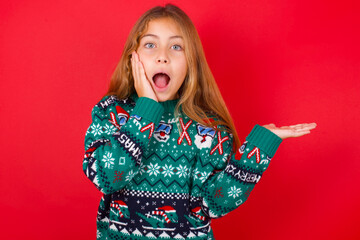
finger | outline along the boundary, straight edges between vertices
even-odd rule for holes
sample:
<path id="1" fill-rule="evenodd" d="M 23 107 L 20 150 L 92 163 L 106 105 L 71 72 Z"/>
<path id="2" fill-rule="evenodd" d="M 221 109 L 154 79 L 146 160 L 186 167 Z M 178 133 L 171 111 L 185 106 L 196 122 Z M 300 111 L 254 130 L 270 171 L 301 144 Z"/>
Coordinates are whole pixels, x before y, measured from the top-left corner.
<path id="1" fill-rule="evenodd" d="M 290 129 L 301 130 L 309 130 L 314 128 L 315 127 L 307 124 L 300 124 L 300 125 L 293 127 Z"/>
<path id="2" fill-rule="evenodd" d="M 294 128 L 292 127 L 306 126 L 317 126 L 317 124 L 315 123 L 304 123 L 302 124 L 291 125 L 288 127 Z"/>
<path id="3" fill-rule="evenodd" d="M 299 137 L 310 133 L 311 132 L 307 130 L 305 131 L 298 131 L 293 129 L 287 134 L 285 134 L 289 137 Z"/>
<path id="4" fill-rule="evenodd" d="M 137 78 L 136 69 L 136 65 L 134 55 L 133 55 L 131 59 L 132 68 L 132 72 L 134 81 L 135 89 L 137 85 Z"/>
<path id="5" fill-rule="evenodd" d="M 139 63 L 139 71 L 141 76 L 144 82 L 145 80 L 150 86 L 154 92 L 155 94 L 155 91 L 149 79 L 147 78 L 145 70 L 143 65 L 141 61 Z"/>
<path id="6" fill-rule="evenodd" d="M 312 133 L 309 131 L 302 131 L 300 132 L 296 132 L 294 135 L 294 137 L 298 137 Z"/>
<path id="7" fill-rule="evenodd" d="M 134 61 L 134 81 L 138 87 L 139 86 L 141 85 L 141 80 L 139 72 L 139 63 L 136 59 L 136 55 L 133 61 Z"/>
<path id="8" fill-rule="evenodd" d="M 143 76 L 141 72 L 141 63 L 139 62 L 138 61 L 136 65 L 137 67 L 137 78 L 139 79 L 137 79 L 139 86 L 141 83 L 141 86 L 144 86 L 144 80 Z"/>
<path id="9" fill-rule="evenodd" d="M 139 56 L 136 51 L 134 51 L 134 55 L 135 55 L 136 62 L 139 62 L 140 61 Z"/>
<path id="10" fill-rule="evenodd" d="M 139 71 L 139 62 L 137 60 L 136 55 L 134 60 L 135 62 L 135 72 L 136 80 L 138 84 L 141 84 L 141 77 Z"/>
<path id="11" fill-rule="evenodd" d="M 141 81 L 146 81 L 150 83 L 150 82 L 147 77 L 146 74 L 144 67 L 142 62 L 140 61 L 139 56 L 140 55 L 136 54 L 138 59 L 138 69 L 139 79 L 143 80 Z"/>
<path id="12" fill-rule="evenodd" d="M 147 80 L 143 66 L 141 62 L 139 60 L 138 64 L 139 62 L 139 73 L 141 77 L 141 78 L 143 81 L 147 81 Z"/>
<path id="13" fill-rule="evenodd" d="M 316 124 L 302 124 L 302 125 L 296 128 L 297 129 L 303 130 L 307 130 L 314 129 L 316 126 Z"/>
<path id="14" fill-rule="evenodd" d="M 131 60 L 132 73 L 134 80 L 135 83 L 135 72 L 134 59 L 134 55 L 133 57 L 132 55 Z"/>
<path id="15" fill-rule="evenodd" d="M 138 62 L 141 62 L 140 57 L 140 56 L 137 52 L 136 54 Z"/>
<path id="16" fill-rule="evenodd" d="M 291 125 L 288 127 L 293 128 L 297 128 L 301 126 L 302 125 L 304 124 L 297 124 L 295 125 Z"/>
<path id="17" fill-rule="evenodd" d="M 308 127 L 312 129 L 316 127 L 318 125 L 315 123 L 310 123 L 306 125 Z"/>
<path id="18" fill-rule="evenodd" d="M 136 52 L 136 51 L 134 52 L 136 64 L 136 69 L 138 80 L 138 81 L 142 81 L 143 79 L 143 77 L 140 71 L 141 67 L 141 62 L 139 58 L 139 56 Z"/>
<path id="19" fill-rule="evenodd" d="M 316 125 L 310 124 L 305 126 L 304 125 L 303 129 L 308 129 L 308 130 L 316 128 Z"/>

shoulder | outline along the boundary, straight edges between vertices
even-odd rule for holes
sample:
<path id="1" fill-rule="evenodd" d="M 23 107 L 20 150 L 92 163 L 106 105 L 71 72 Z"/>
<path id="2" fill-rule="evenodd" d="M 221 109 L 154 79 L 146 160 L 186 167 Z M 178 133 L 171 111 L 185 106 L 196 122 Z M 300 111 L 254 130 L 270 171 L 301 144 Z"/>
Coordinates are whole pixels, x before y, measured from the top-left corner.
<path id="1" fill-rule="evenodd" d="M 232 136 L 230 129 L 226 126 L 222 124 L 218 124 L 210 128 L 214 130 L 215 134 L 216 135 L 227 136 L 230 138 L 232 138 L 233 134 Z M 220 121 L 220 118 L 214 114 L 209 114 L 211 115 L 207 115 L 208 119 L 209 120 L 203 119 L 206 122 L 213 122 Z M 214 140 L 217 137 L 215 136 Z M 198 122 L 197 124 L 199 124 Z"/>
<path id="2" fill-rule="evenodd" d="M 232 134 L 230 129 L 226 126 L 221 124 L 219 124 L 214 127 L 215 131 L 215 135 L 213 140 L 212 142 L 212 146 L 217 146 L 221 145 L 221 148 L 226 149 L 228 149 L 232 147 L 233 143 L 233 134 Z M 214 117 L 214 121 L 216 121 L 220 118 Z"/>
<path id="3" fill-rule="evenodd" d="M 221 144 L 223 147 L 228 148 L 232 147 L 233 141 L 233 135 L 225 126 L 219 125 L 217 125 L 215 131 L 215 137 L 214 137 L 212 145 L 216 145 Z"/>
<path id="4" fill-rule="evenodd" d="M 124 109 L 127 111 L 135 106 L 135 102 L 131 97 L 123 98 L 118 98 L 118 96 L 114 95 L 107 95 L 103 97 L 94 105 L 93 110 L 94 111 L 98 111 L 105 112 L 112 111 L 119 108 Z"/>
<path id="5" fill-rule="evenodd" d="M 108 96 L 104 96 L 95 106 L 101 109 L 106 109 L 112 106 L 131 106 L 135 105 L 135 103 L 131 97 L 125 98 L 119 98 L 115 95 L 106 95 Z"/>

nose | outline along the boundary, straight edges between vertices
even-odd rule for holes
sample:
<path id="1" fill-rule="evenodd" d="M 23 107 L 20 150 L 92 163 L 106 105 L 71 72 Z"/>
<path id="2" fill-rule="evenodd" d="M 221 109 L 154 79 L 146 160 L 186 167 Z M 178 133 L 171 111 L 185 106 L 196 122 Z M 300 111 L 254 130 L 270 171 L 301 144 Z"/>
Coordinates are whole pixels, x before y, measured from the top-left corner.
<path id="1" fill-rule="evenodd" d="M 156 62 L 161 63 L 168 63 L 169 61 L 168 56 L 166 50 L 167 49 L 159 49 L 158 54 L 156 60 Z"/>
<path id="2" fill-rule="evenodd" d="M 160 57 L 157 58 L 157 62 L 161 63 L 162 62 L 166 63 L 169 61 L 165 58 L 160 56 Z"/>

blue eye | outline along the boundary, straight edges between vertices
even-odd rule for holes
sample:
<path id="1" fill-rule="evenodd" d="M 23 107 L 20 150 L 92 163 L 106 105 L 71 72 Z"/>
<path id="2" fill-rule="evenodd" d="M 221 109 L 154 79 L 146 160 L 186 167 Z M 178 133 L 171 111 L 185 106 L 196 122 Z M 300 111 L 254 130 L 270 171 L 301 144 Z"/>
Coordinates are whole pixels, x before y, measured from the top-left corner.
<path id="1" fill-rule="evenodd" d="M 178 50 L 181 50 L 183 48 L 179 45 L 172 45 L 174 46 L 178 46 L 179 47 Z"/>
<path id="2" fill-rule="evenodd" d="M 151 43 L 146 43 L 143 45 L 147 48 L 154 48 L 155 46 L 155 44 Z M 176 44 L 176 45 L 171 46 L 173 47 L 175 47 L 173 46 L 178 47 L 174 49 L 179 51 L 183 49 L 182 48 L 181 46 Z M 147 46 L 151 45 L 150 46 L 150 47 Z M 151 47 L 152 46 L 154 47 Z"/>
<path id="3" fill-rule="evenodd" d="M 155 45 L 152 43 L 147 43 L 144 45 L 145 47 L 149 44 Z"/>

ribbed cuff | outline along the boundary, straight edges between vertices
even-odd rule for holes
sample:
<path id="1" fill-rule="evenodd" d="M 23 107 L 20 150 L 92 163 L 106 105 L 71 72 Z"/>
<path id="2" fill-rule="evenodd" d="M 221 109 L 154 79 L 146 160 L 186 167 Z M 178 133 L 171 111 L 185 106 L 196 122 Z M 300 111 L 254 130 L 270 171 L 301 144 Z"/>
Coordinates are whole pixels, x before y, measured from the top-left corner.
<path id="1" fill-rule="evenodd" d="M 157 126 L 160 121 L 162 114 L 163 116 L 164 110 L 163 106 L 156 101 L 150 98 L 145 97 L 141 97 L 136 101 L 136 105 L 133 110 L 132 114 L 140 116 L 152 122 Z"/>
<path id="2" fill-rule="evenodd" d="M 260 149 L 264 151 L 271 157 L 273 157 L 279 146 L 282 141 L 282 139 L 278 136 L 269 130 L 257 124 L 256 124 L 250 133 L 246 138 L 247 142 L 248 141 Z"/>

